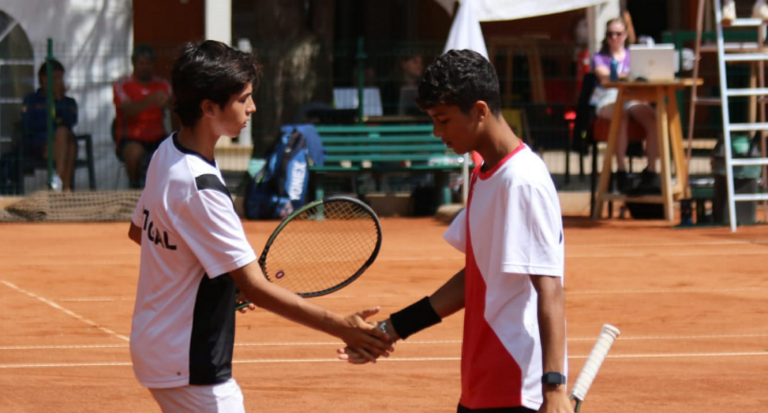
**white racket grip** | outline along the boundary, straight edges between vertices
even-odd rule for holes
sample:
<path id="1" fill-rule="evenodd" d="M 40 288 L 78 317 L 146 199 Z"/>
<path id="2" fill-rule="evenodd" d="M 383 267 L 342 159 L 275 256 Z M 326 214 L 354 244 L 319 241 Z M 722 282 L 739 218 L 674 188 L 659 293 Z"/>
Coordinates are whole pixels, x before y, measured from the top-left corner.
<path id="1" fill-rule="evenodd" d="M 616 327 L 606 324 L 602 326 L 602 330 L 573 387 L 570 395 L 575 399 L 583 401 L 601 366 L 616 338 L 619 336 L 620 332 Z"/>

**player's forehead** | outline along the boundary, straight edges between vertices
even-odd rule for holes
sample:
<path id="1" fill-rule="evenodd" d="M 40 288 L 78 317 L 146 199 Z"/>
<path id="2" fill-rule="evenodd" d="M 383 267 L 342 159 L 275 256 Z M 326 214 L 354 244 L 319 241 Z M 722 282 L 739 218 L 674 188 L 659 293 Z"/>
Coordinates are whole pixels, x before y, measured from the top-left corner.
<path id="1" fill-rule="evenodd" d="M 609 29 L 611 29 L 615 31 L 623 31 L 625 27 L 624 26 L 620 21 L 615 21 L 609 25 Z"/>
<path id="2" fill-rule="evenodd" d="M 146 65 L 154 63 L 154 59 L 148 56 L 136 56 L 133 60 L 134 64 L 142 64 Z"/>
<path id="3" fill-rule="evenodd" d="M 237 94 L 242 96 L 243 95 L 248 94 L 253 92 L 253 87 L 252 83 L 248 82 L 245 86 L 245 87 Z"/>
<path id="4" fill-rule="evenodd" d="M 241 90 L 235 93 L 230 96 L 230 102 L 240 100 L 246 97 L 247 95 L 252 94 L 253 90 L 253 88 L 252 84 L 248 83 Z"/>

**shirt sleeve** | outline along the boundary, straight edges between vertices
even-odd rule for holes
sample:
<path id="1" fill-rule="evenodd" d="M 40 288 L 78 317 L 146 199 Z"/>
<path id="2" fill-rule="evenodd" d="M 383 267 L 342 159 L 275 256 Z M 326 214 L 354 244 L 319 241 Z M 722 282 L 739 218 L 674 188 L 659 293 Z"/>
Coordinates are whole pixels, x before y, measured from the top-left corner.
<path id="1" fill-rule="evenodd" d="M 545 188 L 532 185 L 522 185 L 510 188 L 509 193 L 506 199 L 507 204 L 503 232 L 502 265 L 501 272 L 508 273 L 553 276 L 562 277 L 564 273 L 564 244 L 562 222 L 562 217 L 555 203 L 560 201 Z"/>
<path id="2" fill-rule="evenodd" d="M 209 277 L 213 278 L 244 266 L 256 260 L 256 255 L 246 238 L 242 224 L 234 209 L 231 199 L 225 194 L 212 190 L 201 190 L 191 197 L 181 207 L 175 223 L 175 229 L 199 260 Z"/>
<path id="3" fill-rule="evenodd" d="M 621 68 L 621 72 L 622 74 L 629 73 L 630 71 L 631 55 L 628 49 L 625 54 L 625 57 Z"/>
<path id="4" fill-rule="evenodd" d="M 123 103 L 131 101 L 124 87 L 126 82 L 120 80 L 113 84 L 113 94 L 114 104 L 116 107 L 122 105 Z"/>
<path id="5" fill-rule="evenodd" d="M 600 53 L 596 53 L 593 57 L 593 70 L 599 67 L 603 67 L 610 68 L 610 63 L 611 57 L 604 55 Z"/>
<path id="6" fill-rule="evenodd" d="M 466 208 L 461 210 L 454 219 L 449 227 L 444 234 L 443 237 L 449 244 L 461 252 L 466 254 L 466 229 L 467 225 L 466 218 Z"/>
<path id="7" fill-rule="evenodd" d="M 165 90 L 165 91 L 169 96 L 172 95 L 172 88 L 169 82 L 164 79 L 163 78 L 162 82 L 164 86 Z"/>
<path id="8" fill-rule="evenodd" d="M 132 215 L 131 222 L 138 227 L 143 228 L 144 222 L 144 191 L 142 193 Z"/>

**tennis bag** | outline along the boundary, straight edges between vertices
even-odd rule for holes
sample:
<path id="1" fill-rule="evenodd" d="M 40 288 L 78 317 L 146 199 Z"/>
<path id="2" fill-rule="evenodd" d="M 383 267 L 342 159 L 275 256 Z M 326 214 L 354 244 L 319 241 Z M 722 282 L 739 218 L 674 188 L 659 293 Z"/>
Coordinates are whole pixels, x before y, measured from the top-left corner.
<path id="1" fill-rule="evenodd" d="M 267 155 L 265 165 L 253 178 L 246 188 L 244 202 L 244 211 L 247 219 L 283 219 L 306 203 L 309 180 L 309 167 L 316 164 L 322 166 L 324 155 L 320 138 L 312 124 L 305 125 L 286 125 L 281 128 L 281 136 Z"/>

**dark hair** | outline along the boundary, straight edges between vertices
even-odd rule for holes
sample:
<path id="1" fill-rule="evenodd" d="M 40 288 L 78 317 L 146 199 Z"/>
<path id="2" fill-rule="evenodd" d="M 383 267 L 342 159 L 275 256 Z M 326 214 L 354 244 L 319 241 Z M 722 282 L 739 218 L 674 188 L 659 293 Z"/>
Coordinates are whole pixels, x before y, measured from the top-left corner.
<path id="1" fill-rule="evenodd" d="M 494 115 L 498 115 L 501 110 L 501 101 L 499 81 L 495 70 L 489 61 L 477 52 L 466 49 L 464 50 L 451 50 L 436 59 L 426 70 L 420 83 L 416 103 L 421 110 L 425 111 L 439 105 L 457 105 L 462 112 L 467 113 L 479 100 L 486 103 Z"/>
<path id="2" fill-rule="evenodd" d="M 134 48 L 131 58 L 133 63 L 138 57 L 146 57 L 153 61 L 157 60 L 155 52 L 149 45 L 143 44 L 137 44 Z"/>
<path id="3" fill-rule="evenodd" d="M 50 61 L 52 67 L 52 71 L 61 71 L 63 74 L 65 71 L 64 67 L 57 59 L 51 59 L 51 60 L 44 62 L 41 66 L 38 72 L 38 78 L 40 78 L 47 75 L 47 66 Z"/>
<path id="4" fill-rule="evenodd" d="M 606 24 L 606 34 L 601 44 L 601 48 L 599 53 L 606 54 L 610 55 L 610 46 L 608 43 L 608 39 L 607 34 L 609 26 L 615 23 L 619 23 L 623 25 L 626 33 L 628 25 L 622 17 L 618 17 L 608 20 Z M 629 36 L 626 37 L 624 47 L 626 48 L 629 44 Z"/>
<path id="5" fill-rule="evenodd" d="M 202 117 L 201 103 L 205 100 L 209 100 L 217 104 L 223 109 L 233 95 L 242 91 L 249 83 L 254 85 L 255 91 L 260 75 L 260 67 L 251 54 L 239 51 L 221 42 L 209 40 L 201 43 L 189 43 L 183 46 L 173 65 L 172 74 L 172 85 L 175 102 L 174 110 L 184 126 L 191 127 Z"/>

